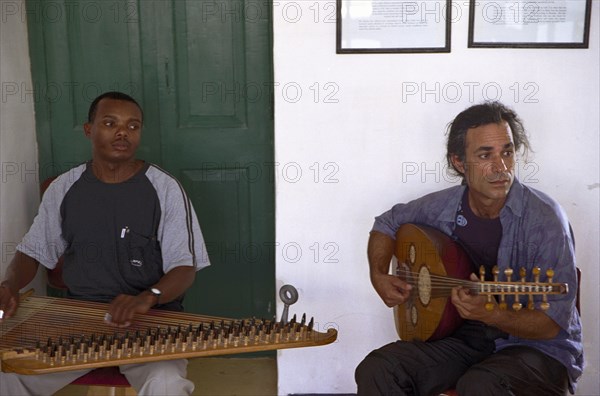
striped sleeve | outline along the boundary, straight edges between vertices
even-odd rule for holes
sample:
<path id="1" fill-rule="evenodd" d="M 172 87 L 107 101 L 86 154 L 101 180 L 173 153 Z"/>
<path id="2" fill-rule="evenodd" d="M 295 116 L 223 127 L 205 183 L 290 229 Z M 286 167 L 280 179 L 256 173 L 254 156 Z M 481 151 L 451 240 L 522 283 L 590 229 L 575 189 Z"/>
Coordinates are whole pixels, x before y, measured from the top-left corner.
<path id="1" fill-rule="evenodd" d="M 62 220 L 60 212 L 60 208 L 63 200 L 68 191 L 72 186 L 81 176 L 86 168 L 86 164 L 81 164 L 56 178 L 49 186 L 44 194 L 37 214 L 29 230 L 22 239 L 21 243 L 17 246 L 17 250 L 33 258 L 45 267 L 51 269 L 55 268 L 58 260 L 67 247 L 67 243 L 64 239 L 62 233 Z"/>
<path id="2" fill-rule="evenodd" d="M 196 213 L 190 200 L 179 181 L 170 174 L 154 165 L 150 165 L 146 175 L 156 191 L 160 201 L 161 217 L 157 235 L 161 247 L 163 262 L 163 271 L 166 273 L 174 267 L 183 266 L 195 266 L 199 270 L 210 265 L 202 233 Z"/>

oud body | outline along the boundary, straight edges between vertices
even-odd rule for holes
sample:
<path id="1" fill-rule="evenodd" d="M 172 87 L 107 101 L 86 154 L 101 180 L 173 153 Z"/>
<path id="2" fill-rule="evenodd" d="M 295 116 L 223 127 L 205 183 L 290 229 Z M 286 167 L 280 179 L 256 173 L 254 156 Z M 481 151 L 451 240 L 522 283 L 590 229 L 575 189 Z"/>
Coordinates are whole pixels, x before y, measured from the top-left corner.
<path id="1" fill-rule="evenodd" d="M 519 298 L 524 296 L 528 298 L 527 309 L 535 309 L 533 295 L 542 295 L 543 300 L 538 306 L 543 310 L 548 308 L 547 294 L 567 294 L 569 285 L 562 283 L 552 283 L 553 270 L 546 270 L 547 283 L 540 282 L 540 268 L 535 268 L 533 272 L 534 282 L 525 282 L 526 271 L 522 269 L 518 272 L 519 282 L 511 282 L 512 269 L 505 270 L 506 281 L 499 281 L 497 267 L 493 270 L 494 282 L 484 282 L 484 269 L 477 270 L 463 247 L 443 233 L 431 227 L 404 223 L 399 229 L 396 235 L 395 265 L 394 270 L 396 275 L 412 285 L 411 294 L 406 302 L 395 307 L 394 312 L 396 328 L 401 339 L 409 341 L 417 340 L 430 341 L 446 337 L 459 327 L 463 320 L 450 300 L 451 290 L 458 286 L 466 287 L 474 294 L 487 295 L 486 309 L 509 309 L 505 296 L 515 296 L 515 301 L 510 308 L 517 310 L 522 308 Z M 470 273 L 480 273 L 481 282 L 469 281 Z M 496 295 L 499 299 L 499 304 L 494 300 Z"/>
<path id="2" fill-rule="evenodd" d="M 436 340 L 448 335 L 463 322 L 449 298 L 449 292 L 445 289 L 436 289 L 432 284 L 432 276 L 442 276 L 459 279 L 468 279 L 469 275 L 474 271 L 474 267 L 469 257 L 461 247 L 444 234 L 434 228 L 409 224 L 402 225 L 396 234 L 395 269 L 396 275 L 414 286 L 410 297 L 404 304 L 399 305 L 394 308 L 394 313 L 396 328 L 401 339 L 410 341 L 415 340 Z"/>

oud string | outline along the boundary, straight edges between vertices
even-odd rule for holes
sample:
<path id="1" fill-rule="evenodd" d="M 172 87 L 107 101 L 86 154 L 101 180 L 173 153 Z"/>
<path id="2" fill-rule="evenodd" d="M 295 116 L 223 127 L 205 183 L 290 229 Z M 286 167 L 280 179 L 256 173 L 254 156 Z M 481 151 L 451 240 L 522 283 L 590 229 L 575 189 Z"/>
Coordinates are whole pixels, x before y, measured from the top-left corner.
<path id="1" fill-rule="evenodd" d="M 422 285 L 426 288 L 431 288 L 433 292 L 448 293 L 454 288 L 459 286 L 468 288 L 472 292 L 479 293 L 504 294 L 562 294 L 560 285 L 548 283 L 534 282 L 500 282 L 496 281 L 490 282 L 482 282 L 459 279 L 441 275 L 437 275 L 429 273 L 427 277 L 425 278 L 430 280 Z M 401 271 L 397 276 L 406 282 L 418 288 L 421 283 L 421 277 L 418 273 Z"/>
<path id="2" fill-rule="evenodd" d="M 427 284 L 433 288 L 442 289 L 451 289 L 460 286 L 471 288 L 477 288 L 478 283 L 476 282 L 432 274 L 430 274 L 427 278 L 431 281 Z M 417 273 L 410 272 L 408 273 L 403 273 L 397 274 L 400 278 L 408 283 L 415 285 L 418 285 L 421 278 Z"/>

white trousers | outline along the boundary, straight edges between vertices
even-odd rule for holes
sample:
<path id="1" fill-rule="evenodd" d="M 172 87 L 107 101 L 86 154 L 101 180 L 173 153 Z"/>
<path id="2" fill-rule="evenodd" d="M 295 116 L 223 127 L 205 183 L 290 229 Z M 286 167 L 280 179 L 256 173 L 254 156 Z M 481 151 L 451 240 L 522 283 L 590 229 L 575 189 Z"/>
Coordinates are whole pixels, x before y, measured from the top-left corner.
<path id="1" fill-rule="evenodd" d="M 119 368 L 139 396 L 188 396 L 194 391 L 194 384 L 187 379 L 187 360 L 180 359 L 140 364 L 124 365 Z M 37 375 L 23 375 L 0 372 L 0 396 L 50 396 L 90 370 L 79 370 L 56 373 Z"/>

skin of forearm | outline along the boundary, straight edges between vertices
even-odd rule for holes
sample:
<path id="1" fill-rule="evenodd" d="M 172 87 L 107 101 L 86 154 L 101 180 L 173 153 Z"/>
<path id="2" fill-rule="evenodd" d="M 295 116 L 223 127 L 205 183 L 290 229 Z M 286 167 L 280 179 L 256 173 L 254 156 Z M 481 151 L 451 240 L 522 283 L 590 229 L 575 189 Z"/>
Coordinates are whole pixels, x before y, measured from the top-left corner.
<path id="1" fill-rule="evenodd" d="M 170 302 L 183 294 L 193 284 L 195 277 L 195 267 L 191 266 L 181 266 L 173 269 L 163 276 L 157 284 L 152 285 L 162 291 L 161 292 L 160 303 L 162 304 Z"/>
<path id="2" fill-rule="evenodd" d="M 367 252 L 369 262 L 371 278 L 377 275 L 388 274 L 389 270 L 390 262 L 394 252 L 395 241 L 387 235 L 374 231 L 370 235 Z"/>
<path id="3" fill-rule="evenodd" d="M 25 254 L 19 251 L 18 250 L 8 267 L 2 284 L 7 285 L 17 291 L 23 288 L 33 280 L 37 272 L 39 264 L 36 260 Z"/>
<path id="4" fill-rule="evenodd" d="M 127 327 L 133 322 L 135 314 L 142 314 L 148 312 L 148 310 L 157 304 L 164 304 L 173 300 L 181 295 L 192 285 L 195 274 L 195 267 L 188 266 L 186 267 L 176 267 L 163 276 L 160 281 L 152 286 L 162 291 L 160 297 L 157 297 L 148 290 L 146 290 L 136 296 L 122 294 L 117 296 L 110 304 L 108 310 L 109 318 L 106 320 L 119 327 Z"/>
<path id="5" fill-rule="evenodd" d="M 532 339 L 551 339 L 557 336 L 561 327 L 542 311 L 534 310 L 530 310 L 526 308 L 517 311 L 509 309 L 505 310 L 501 310 L 496 306 L 488 317 L 483 319 L 484 323 L 494 326 L 503 331 L 517 337 Z"/>

